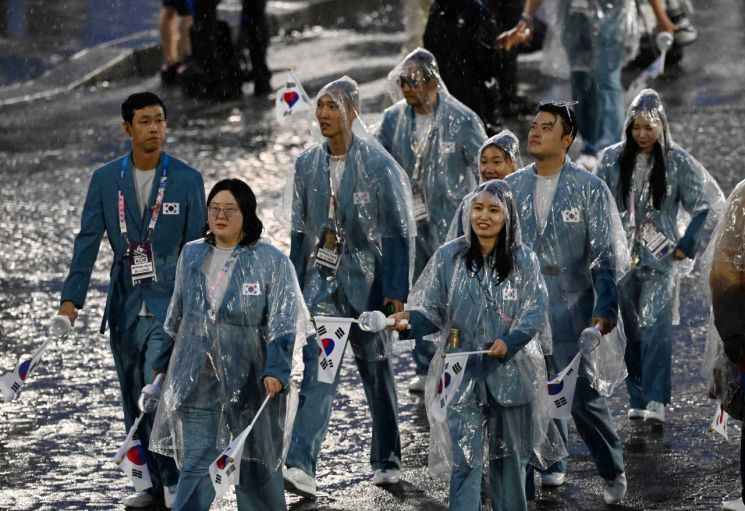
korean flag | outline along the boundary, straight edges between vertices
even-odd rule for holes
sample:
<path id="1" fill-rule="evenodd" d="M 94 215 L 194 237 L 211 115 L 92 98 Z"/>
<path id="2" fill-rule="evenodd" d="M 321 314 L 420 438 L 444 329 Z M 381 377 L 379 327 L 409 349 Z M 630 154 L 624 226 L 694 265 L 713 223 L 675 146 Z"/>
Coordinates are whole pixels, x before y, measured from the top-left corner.
<path id="1" fill-rule="evenodd" d="M 285 124 L 293 115 L 296 119 L 299 114 L 310 111 L 310 101 L 299 80 L 293 72 L 289 70 L 287 80 L 284 86 L 280 88 L 277 92 L 275 103 L 275 116 L 279 124 Z"/>
<path id="2" fill-rule="evenodd" d="M 152 483 L 147 464 L 147 457 L 146 452 L 139 440 L 136 430 L 140 420 L 137 420 L 131 429 L 124 442 L 114 458 L 114 460 L 132 482 L 136 491 L 142 491 L 152 487 Z"/>
<path id="3" fill-rule="evenodd" d="M 709 431 L 718 433 L 726 440 L 728 440 L 728 424 L 727 424 L 729 416 L 727 412 L 721 407 L 721 403 L 717 403 L 717 407 L 713 418 L 710 425 Z"/>
<path id="4" fill-rule="evenodd" d="M 244 445 L 249 431 L 244 431 L 238 436 L 231 443 L 218 457 L 209 467 L 210 480 L 211 480 L 216 493 L 215 499 L 219 499 L 223 497 L 230 486 L 239 484 L 240 475 L 240 463 L 242 458 Z"/>
<path id="5" fill-rule="evenodd" d="M 581 357 L 581 353 L 578 353 L 566 368 L 561 371 L 554 379 L 548 382 L 548 391 L 549 399 L 552 403 L 551 410 L 551 417 L 555 419 L 561 419 L 568 420 L 571 416 L 571 411 L 578 374 Z"/>
<path id="6" fill-rule="evenodd" d="M 439 379 L 437 391 L 432 401 L 430 408 L 432 417 L 439 422 L 445 422 L 447 415 L 447 406 L 452 400 L 462 382 L 469 355 L 468 354 L 462 355 L 455 353 L 446 355 L 445 361 L 442 374 Z"/>
<path id="7" fill-rule="evenodd" d="M 315 316 L 314 318 L 317 334 L 316 338 L 318 347 L 318 381 L 329 384 L 333 383 L 342 360 L 347 341 L 352 320 L 347 318 Z"/>

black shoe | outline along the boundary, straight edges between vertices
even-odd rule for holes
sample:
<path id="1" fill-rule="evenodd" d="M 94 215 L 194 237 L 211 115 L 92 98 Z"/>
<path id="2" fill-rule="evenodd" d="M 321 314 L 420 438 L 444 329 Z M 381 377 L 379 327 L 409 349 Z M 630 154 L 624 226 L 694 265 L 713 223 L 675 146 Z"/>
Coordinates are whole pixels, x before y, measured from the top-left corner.
<path id="1" fill-rule="evenodd" d="M 175 63 L 170 65 L 162 64 L 160 71 L 161 81 L 163 86 L 170 86 L 175 85 L 178 81 L 178 70 L 181 63 Z"/>

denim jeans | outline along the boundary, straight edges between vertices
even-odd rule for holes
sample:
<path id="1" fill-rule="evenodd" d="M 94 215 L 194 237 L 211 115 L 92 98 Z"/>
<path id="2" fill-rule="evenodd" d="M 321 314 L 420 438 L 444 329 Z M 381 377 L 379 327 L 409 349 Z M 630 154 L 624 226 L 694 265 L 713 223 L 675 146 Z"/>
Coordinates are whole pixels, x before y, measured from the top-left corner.
<path id="1" fill-rule="evenodd" d="M 401 468 L 401 448 L 398 428 L 397 401 L 393 371 L 388 358 L 375 355 L 386 351 L 380 347 L 383 335 L 361 331 L 356 324 L 352 324 L 348 340 L 355 354 L 355 359 L 372 417 L 372 438 L 370 452 L 370 463 L 374 469 Z M 300 392 L 298 409 L 294 424 L 291 443 L 286 461 L 287 467 L 294 467 L 315 476 L 318 456 L 327 431 L 334 398 L 341 374 L 340 367 L 333 384 L 318 382 L 318 349 L 314 338 L 303 348 L 304 374 Z M 310 309 L 312 314 L 346 317 L 357 317 L 360 312 L 353 310 L 342 291 L 338 291 Z"/>
<path id="2" fill-rule="evenodd" d="M 193 392 L 179 407 L 177 411 L 181 422 L 184 447 L 184 458 L 173 511 L 208 511 L 214 499 L 215 493 L 209 474 L 209 466 L 222 451 L 216 447 L 220 417 L 220 405 L 217 399 L 219 392 L 217 379 L 203 372 Z M 240 471 L 240 484 L 235 487 L 239 511 L 275 511 L 287 509 L 284 494 L 284 487 L 281 470 L 270 471 L 266 466 L 257 461 L 242 460 Z"/>
<path id="3" fill-rule="evenodd" d="M 632 408 L 645 408 L 649 401 L 654 401 L 669 404 L 671 399 L 672 335 L 671 336 L 675 282 L 675 278 L 672 272 L 664 273 L 646 269 L 637 269 L 626 275 L 619 284 L 620 309 L 622 314 L 627 341 L 625 359 L 628 371 L 626 382 Z"/>
<path id="4" fill-rule="evenodd" d="M 621 74 L 624 58 L 624 24 L 625 14 L 622 1 L 614 2 L 598 2 L 598 8 L 604 16 L 591 17 L 583 14 L 571 13 L 567 15 L 562 37 L 569 61 L 571 73 L 571 83 L 573 99 L 580 101 L 574 108 L 577 115 L 578 128 L 585 144 L 582 150 L 584 154 L 597 154 L 600 150 L 621 140 L 624 120 L 624 92 L 621 82 Z"/>
<path id="5" fill-rule="evenodd" d="M 110 342 L 121 391 L 126 428 L 127 432 L 140 412 L 137 403 L 142 389 L 145 385 L 153 382 L 153 358 L 162 352 L 162 343 L 170 342 L 165 333 L 161 324 L 152 316 L 140 316 L 130 328 L 121 332 L 111 330 L 110 335 Z M 146 491 L 155 497 L 162 485 L 171 486 L 178 484 L 179 472 L 173 459 L 150 451 L 146 451 L 148 468 L 153 482 L 153 487 Z M 154 414 L 147 414 L 141 421 L 138 428 L 139 437 L 143 446 L 148 446 L 153 422 Z"/>

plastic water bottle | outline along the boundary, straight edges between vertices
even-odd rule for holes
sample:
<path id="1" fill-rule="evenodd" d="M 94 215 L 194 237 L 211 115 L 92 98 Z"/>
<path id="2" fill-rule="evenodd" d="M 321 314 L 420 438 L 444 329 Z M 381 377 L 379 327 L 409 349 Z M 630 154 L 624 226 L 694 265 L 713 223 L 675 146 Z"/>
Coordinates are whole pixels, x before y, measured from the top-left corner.
<path id="1" fill-rule="evenodd" d="M 377 311 L 368 311 L 364 312 L 359 316 L 358 323 L 361 330 L 369 332 L 379 332 L 385 329 L 388 323 L 387 319 L 383 312 L 375 310 Z"/>
<path id="2" fill-rule="evenodd" d="M 148 384 L 143 388 L 138 401 L 138 406 L 141 412 L 146 413 L 153 413 L 157 408 L 162 388 L 163 377 L 163 373 L 159 373 L 152 384 Z"/>
<path id="3" fill-rule="evenodd" d="M 72 325 L 69 318 L 64 315 L 55 315 L 52 319 L 49 328 L 49 333 L 55 337 L 60 338 L 69 334 L 72 330 Z"/>

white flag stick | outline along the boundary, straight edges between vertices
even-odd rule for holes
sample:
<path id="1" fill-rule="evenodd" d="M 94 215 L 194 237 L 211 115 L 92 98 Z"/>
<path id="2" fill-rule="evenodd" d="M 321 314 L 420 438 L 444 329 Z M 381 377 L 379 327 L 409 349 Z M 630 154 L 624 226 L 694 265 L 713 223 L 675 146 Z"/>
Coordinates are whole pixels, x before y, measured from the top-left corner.
<path id="1" fill-rule="evenodd" d="M 486 354 L 490 353 L 490 350 L 479 350 L 477 351 L 457 352 L 443 353 L 443 356 L 446 357 L 460 356 L 467 355 L 477 355 Z"/>

